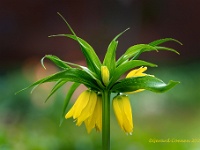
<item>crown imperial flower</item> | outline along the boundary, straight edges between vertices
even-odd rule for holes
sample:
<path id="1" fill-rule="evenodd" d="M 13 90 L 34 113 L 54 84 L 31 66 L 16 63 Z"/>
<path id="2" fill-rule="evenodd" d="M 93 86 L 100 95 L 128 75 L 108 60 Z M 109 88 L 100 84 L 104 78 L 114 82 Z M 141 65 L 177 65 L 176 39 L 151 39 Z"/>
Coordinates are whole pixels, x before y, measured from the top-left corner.
<path id="1" fill-rule="evenodd" d="M 46 100 L 47 100 L 59 89 L 68 82 L 72 82 L 73 83 L 69 89 L 66 96 L 63 107 L 61 123 L 65 117 L 67 119 L 71 117 L 76 121 L 76 125 L 79 126 L 84 122 L 88 133 L 94 128 L 98 131 L 102 131 L 102 144 L 103 150 L 108 150 L 110 147 L 110 98 L 112 93 L 117 95 L 112 101 L 114 111 L 120 127 L 127 133 L 131 134 L 133 130 L 131 105 L 128 96 L 120 93 L 133 93 L 145 90 L 160 93 L 164 92 L 174 87 L 178 82 L 172 80 L 166 83 L 152 75 L 144 74 L 148 67 L 156 67 L 156 65 L 152 63 L 136 59 L 144 52 L 165 50 L 174 52 L 180 54 L 175 50 L 168 47 L 160 46 L 161 44 L 169 41 L 173 41 L 181 44 L 179 41 L 172 38 L 167 38 L 156 40 L 147 44 L 139 44 L 129 47 L 122 56 L 121 56 L 116 61 L 116 52 L 118 43 L 118 39 L 127 29 L 113 38 L 108 47 L 103 62 L 100 61 L 93 48 L 84 40 L 77 36 L 71 27 L 62 15 L 59 14 L 69 28 L 72 34 L 64 34 L 52 35 L 48 37 L 54 37 L 58 36 L 62 37 L 66 37 L 71 39 L 77 41 L 86 60 L 87 67 L 64 61 L 53 55 L 47 55 L 42 58 L 41 61 L 42 66 L 46 69 L 44 63 L 45 58 L 50 60 L 62 70 L 46 77 L 35 82 L 31 85 L 21 90 L 22 91 L 28 88 L 37 86 L 47 82 L 57 82 L 50 92 L 50 93 Z M 69 102 L 73 94 L 81 84 L 85 85 L 88 89 L 80 94 L 80 95 L 70 110 L 66 113 Z M 127 71 L 130 71 L 125 78 L 121 78 Z M 136 67 L 140 67 L 139 69 L 135 69 Z"/>

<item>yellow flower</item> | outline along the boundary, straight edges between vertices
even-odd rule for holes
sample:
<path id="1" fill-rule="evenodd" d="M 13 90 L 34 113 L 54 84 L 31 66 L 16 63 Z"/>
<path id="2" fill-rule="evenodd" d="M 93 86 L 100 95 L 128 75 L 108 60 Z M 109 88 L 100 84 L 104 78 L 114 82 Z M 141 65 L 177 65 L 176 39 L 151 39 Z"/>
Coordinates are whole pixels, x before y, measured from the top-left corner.
<path id="1" fill-rule="evenodd" d="M 145 76 L 148 74 L 142 73 L 147 70 L 147 67 L 140 67 L 139 69 L 135 69 L 131 71 L 127 74 L 126 78 L 135 77 L 141 76 Z"/>
<path id="2" fill-rule="evenodd" d="M 72 117 L 74 118 L 72 119 L 75 119 L 77 127 L 78 126 L 80 126 L 84 120 L 85 122 L 94 112 L 94 110 L 96 105 L 97 99 L 97 95 L 94 91 L 88 90 L 87 90 L 82 93 L 81 94 L 78 98 L 73 106 L 65 116 L 66 119 Z"/>
<path id="3" fill-rule="evenodd" d="M 108 69 L 107 66 L 101 66 L 101 74 L 102 80 L 105 86 L 107 86 L 109 82 L 110 74 Z"/>
<path id="4" fill-rule="evenodd" d="M 93 113 L 86 121 L 85 119 L 85 125 L 88 133 L 90 133 L 93 128 L 95 127 L 96 129 L 96 131 L 101 131 L 102 129 L 102 97 L 103 96 L 99 95 L 97 96 L 97 100 L 94 112 Z"/>
<path id="5" fill-rule="evenodd" d="M 97 131 L 101 131 L 102 129 L 102 96 L 100 95 L 96 95 L 98 94 L 91 90 L 86 90 L 80 95 L 73 106 L 65 116 L 66 120 L 67 119 L 71 117 L 77 121 L 76 125 L 79 126 L 84 122 L 88 133 L 90 133 L 93 128 L 96 128 Z"/>
<path id="6" fill-rule="evenodd" d="M 127 78 L 136 77 L 149 75 L 142 72 L 145 72 L 147 69 L 147 67 L 140 67 L 139 69 L 135 69 L 129 72 L 126 77 Z M 129 94 L 139 92 L 144 91 L 144 89 L 140 89 L 138 90 L 137 90 L 133 92 L 127 92 L 127 94 Z"/>
<path id="7" fill-rule="evenodd" d="M 130 103 L 129 99 L 127 95 L 119 95 L 113 98 L 113 107 L 115 115 L 122 130 L 126 132 L 127 133 L 132 134 L 133 130 L 133 129 L 132 112 Z"/>

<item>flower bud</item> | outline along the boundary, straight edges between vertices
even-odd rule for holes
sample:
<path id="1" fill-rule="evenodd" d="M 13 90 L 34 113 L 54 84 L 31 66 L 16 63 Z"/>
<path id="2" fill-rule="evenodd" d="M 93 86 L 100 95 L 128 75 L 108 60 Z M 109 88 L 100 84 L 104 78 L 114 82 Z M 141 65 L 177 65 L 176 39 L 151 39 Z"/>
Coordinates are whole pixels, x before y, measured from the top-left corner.
<path id="1" fill-rule="evenodd" d="M 110 74 L 108 69 L 107 66 L 101 66 L 101 74 L 102 80 L 105 86 L 107 86 L 109 83 Z"/>

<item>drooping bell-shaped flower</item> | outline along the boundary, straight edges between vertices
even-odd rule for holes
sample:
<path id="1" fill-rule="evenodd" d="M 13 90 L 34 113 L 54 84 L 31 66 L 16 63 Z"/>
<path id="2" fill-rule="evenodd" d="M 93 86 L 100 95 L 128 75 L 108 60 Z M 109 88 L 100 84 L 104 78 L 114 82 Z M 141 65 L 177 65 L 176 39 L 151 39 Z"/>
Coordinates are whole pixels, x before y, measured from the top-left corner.
<path id="1" fill-rule="evenodd" d="M 133 130 L 132 112 L 130 101 L 127 95 L 116 95 L 118 96 L 114 97 L 112 102 L 115 115 L 117 119 L 118 123 L 120 126 L 122 130 L 129 134 L 132 134 Z"/>
<path id="2" fill-rule="evenodd" d="M 78 98 L 75 103 L 69 111 L 65 116 L 66 119 L 72 117 L 77 121 L 76 124 L 78 126 L 79 126 L 90 117 L 93 115 L 97 100 L 97 95 L 94 91 L 90 90 L 87 90 L 82 93 L 81 94 Z"/>

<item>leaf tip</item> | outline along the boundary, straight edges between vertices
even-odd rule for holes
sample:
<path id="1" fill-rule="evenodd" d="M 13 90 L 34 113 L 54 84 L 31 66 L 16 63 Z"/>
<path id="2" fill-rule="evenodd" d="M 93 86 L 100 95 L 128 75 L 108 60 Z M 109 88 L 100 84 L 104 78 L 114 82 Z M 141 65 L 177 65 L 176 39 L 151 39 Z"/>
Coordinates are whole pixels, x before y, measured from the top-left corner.
<path id="1" fill-rule="evenodd" d="M 20 93 L 21 91 L 22 90 L 15 92 L 14 95 L 16 95 Z"/>
<path id="2" fill-rule="evenodd" d="M 63 122 L 63 116 L 60 120 L 59 126 L 60 128 Z"/>
<path id="3" fill-rule="evenodd" d="M 24 88 L 14 93 L 14 95 L 16 95 L 29 88 L 27 87 L 25 88 Z"/>
<path id="4" fill-rule="evenodd" d="M 173 83 L 174 85 L 182 83 L 180 81 L 176 81 L 170 80 L 170 83 Z"/>
<path id="5" fill-rule="evenodd" d="M 45 55 L 41 60 L 41 64 L 44 69 L 46 70 L 46 68 L 44 64 L 44 59 L 45 59 L 47 55 Z"/>
<path id="6" fill-rule="evenodd" d="M 183 43 L 178 40 L 174 39 L 174 41 L 181 45 L 183 45 Z"/>

